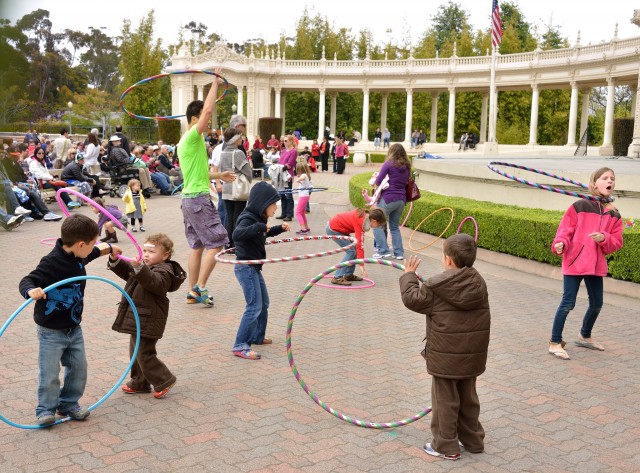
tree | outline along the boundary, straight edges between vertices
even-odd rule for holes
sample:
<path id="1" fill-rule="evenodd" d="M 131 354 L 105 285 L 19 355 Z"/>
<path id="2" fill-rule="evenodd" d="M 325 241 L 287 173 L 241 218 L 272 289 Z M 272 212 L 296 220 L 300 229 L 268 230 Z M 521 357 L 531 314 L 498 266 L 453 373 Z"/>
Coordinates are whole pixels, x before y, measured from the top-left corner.
<path id="1" fill-rule="evenodd" d="M 120 58 L 119 69 L 125 85 L 130 86 L 145 78 L 161 73 L 167 55 L 162 48 L 161 38 L 153 42 L 154 10 L 150 10 L 146 17 L 141 19 L 137 29 L 133 32 L 130 20 L 125 20 L 122 29 L 122 41 L 120 47 Z M 162 111 L 171 107 L 163 100 L 161 92 L 162 86 L 160 81 L 152 81 L 134 89 L 126 98 L 126 105 L 127 109 L 138 115 L 147 116 L 157 116 L 162 115 Z M 123 120 L 128 126 L 141 124 L 138 120 L 126 115 Z"/>
<path id="2" fill-rule="evenodd" d="M 445 45 L 453 43 L 462 33 L 465 28 L 469 29 L 468 19 L 469 15 L 467 11 L 463 9 L 460 5 L 450 0 L 446 5 L 440 5 L 436 14 L 432 20 L 432 30 L 435 36 L 435 42 L 436 50 L 442 51 Z M 440 54 L 440 56 L 448 57 L 449 55 Z"/>
<path id="3" fill-rule="evenodd" d="M 117 44 L 118 38 L 111 38 L 104 33 L 104 27 L 95 28 L 89 26 L 89 33 L 86 38 L 86 43 L 87 49 L 80 55 L 80 66 L 88 77 L 89 83 L 95 88 L 105 91 L 109 93 L 113 93 L 120 82 L 118 67 L 120 61 L 119 52 L 119 48 Z"/>

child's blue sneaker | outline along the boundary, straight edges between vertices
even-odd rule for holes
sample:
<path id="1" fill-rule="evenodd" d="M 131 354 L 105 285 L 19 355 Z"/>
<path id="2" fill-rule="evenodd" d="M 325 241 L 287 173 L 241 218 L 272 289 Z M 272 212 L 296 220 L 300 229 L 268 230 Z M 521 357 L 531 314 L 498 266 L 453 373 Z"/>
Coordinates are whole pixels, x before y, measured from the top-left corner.
<path id="1" fill-rule="evenodd" d="M 77 202 L 71 201 L 67 204 L 67 206 L 69 209 L 73 209 L 81 207 L 81 204 Z"/>
<path id="2" fill-rule="evenodd" d="M 189 294 L 193 298 L 197 301 L 205 305 L 205 307 L 212 308 L 214 304 L 213 298 L 209 296 L 207 289 L 198 287 L 198 285 L 194 285 Z M 189 297 L 187 302 L 189 303 Z"/>

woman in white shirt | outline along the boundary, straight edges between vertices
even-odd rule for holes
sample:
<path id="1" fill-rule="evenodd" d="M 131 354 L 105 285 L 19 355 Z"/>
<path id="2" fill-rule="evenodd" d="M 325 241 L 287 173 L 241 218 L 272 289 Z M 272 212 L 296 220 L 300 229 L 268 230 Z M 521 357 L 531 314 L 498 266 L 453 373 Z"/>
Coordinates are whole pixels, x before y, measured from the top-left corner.
<path id="1" fill-rule="evenodd" d="M 43 189 L 52 189 L 56 191 L 62 187 L 66 187 L 66 183 L 58 180 L 53 176 L 51 175 L 44 162 L 45 152 L 41 147 L 38 147 L 35 154 L 31 158 L 29 162 L 29 171 L 34 179 L 36 179 L 40 182 Z M 67 192 L 61 193 L 61 198 L 65 204 L 69 209 L 76 208 L 81 205 L 71 200 Z M 57 183 L 59 182 L 63 185 Z"/>
<path id="2" fill-rule="evenodd" d="M 87 136 L 87 145 L 84 153 L 85 159 L 84 168 L 88 170 L 90 175 L 100 175 L 101 170 L 99 164 L 98 159 L 100 152 L 100 144 L 96 135 L 90 132 Z"/>

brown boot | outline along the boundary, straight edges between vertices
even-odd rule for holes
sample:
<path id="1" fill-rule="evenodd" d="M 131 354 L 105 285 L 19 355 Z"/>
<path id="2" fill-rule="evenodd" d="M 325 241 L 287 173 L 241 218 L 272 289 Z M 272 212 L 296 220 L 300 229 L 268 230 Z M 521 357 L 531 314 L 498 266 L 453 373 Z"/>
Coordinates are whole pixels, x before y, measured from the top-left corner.
<path id="1" fill-rule="evenodd" d="M 113 232 L 108 233 L 109 239 L 105 241 L 107 242 L 105 243 L 117 243 L 118 241 L 117 235 L 115 231 Z"/>
<path id="2" fill-rule="evenodd" d="M 106 242 L 110 239 L 110 235 L 107 231 L 105 237 L 102 238 L 98 241 L 102 242 Z"/>

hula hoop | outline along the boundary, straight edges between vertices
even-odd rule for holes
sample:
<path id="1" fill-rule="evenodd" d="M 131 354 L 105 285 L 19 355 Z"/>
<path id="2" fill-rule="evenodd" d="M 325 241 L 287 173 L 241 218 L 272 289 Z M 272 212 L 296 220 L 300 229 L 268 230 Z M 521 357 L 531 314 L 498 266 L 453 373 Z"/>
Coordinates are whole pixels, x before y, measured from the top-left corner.
<path id="1" fill-rule="evenodd" d="M 357 426 L 366 428 L 383 429 L 399 427 L 416 421 L 428 414 L 432 409 L 426 408 L 413 416 L 399 421 L 378 423 L 376 422 L 365 421 L 346 415 L 341 412 L 334 409 L 325 403 L 313 392 L 302 378 L 295 364 L 291 344 L 291 335 L 294 319 L 299 306 L 305 296 L 314 285 L 325 276 L 332 273 L 342 267 L 351 266 L 365 263 L 387 265 L 404 271 L 404 266 L 400 264 L 382 259 L 379 260 L 366 258 L 352 260 L 340 263 L 329 268 L 312 279 L 309 282 L 298 296 L 291 310 L 287 325 L 286 338 L 287 357 L 289 362 L 290 367 L 296 379 L 300 385 L 313 401 L 325 410 L 339 419 Z M 417 275 L 422 282 L 425 282 L 425 278 L 421 276 Z"/>
<path id="2" fill-rule="evenodd" d="M 123 288 L 112 281 L 98 276 L 77 276 L 57 282 L 47 287 L 43 290 L 46 294 L 50 290 L 69 283 L 81 280 L 95 280 L 105 282 L 113 286 L 121 292 L 131 307 L 136 323 L 136 341 L 133 353 L 130 361 L 127 367 L 114 386 L 104 396 L 87 409 L 91 411 L 95 409 L 111 396 L 124 380 L 135 362 L 140 342 L 140 322 L 137 309 L 133 301 Z M 69 416 L 57 420 L 52 424 L 44 426 L 34 424 L 20 424 L 12 421 L 0 414 L 0 420 L 14 427 L 25 429 L 38 429 L 47 427 L 71 420 Z M 29 298 L 14 312 L 4 324 L 0 330 L 0 338 L 3 335 L 6 329 L 22 310 L 35 299 Z"/>
<path id="3" fill-rule="evenodd" d="M 477 243 L 478 239 L 478 225 L 476 220 L 471 216 L 467 216 L 461 221 L 457 229 L 456 234 L 459 234 L 463 225 L 465 221 L 470 220 L 474 223 L 475 229 L 475 235 L 474 239 Z"/>
<path id="4" fill-rule="evenodd" d="M 351 241 L 351 244 L 335 249 L 317 253 L 306 254 L 295 256 L 269 259 L 247 260 L 225 260 L 220 257 L 236 249 L 234 248 L 229 248 L 218 253 L 215 258 L 217 262 L 231 264 L 242 264 L 249 265 L 273 263 L 295 261 L 331 255 L 341 252 L 346 251 L 356 245 L 357 241 L 355 237 L 339 235 L 320 235 L 318 236 L 306 236 L 276 240 L 267 241 L 264 245 L 271 245 L 281 243 L 286 243 L 298 241 L 315 240 L 346 240 Z"/>
<path id="5" fill-rule="evenodd" d="M 366 285 L 348 286 L 344 286 L 332 284 L 324 284 L 319 282 L 315 284 L 317 287 L 321 287 L 334 289 L 351 290 L 367 289 L 375 286 L 375 282 L 371 279 L 363 277 L 363 280 L 370 283 Z M 324 278 L 332 278 L 328 275 L 325 275 Z"/>
<path id="6" fill-rule="evenodd" d="M 404 227 L 410 216 L 413 209 L 413 200 L 410 204 L 409 210 L 403 222 L 400 226 L 400 228 Z"/>
<path id="7" fill-rule="evenodd" d="M 177 191 L 181 190 L 184 184 L 183 182 L 182 184 L 181 184 L 173 189 L 171 193 L 171 196 L 174 196 Z"/>
<path id="8" fill-rule="evenodd" d="M 453 208 L 441 208 L 436 210 L 423 219 L 415 228 L 412 233 L 409 239 L 409 248 L 413 251 L 420 251 L 425 249 L 429 247 L 439 240 L 447 231 L 452 224 L 454 219 L 455 214 Z M 412 240 L 414 235 L 419 227 L 427 220 L 435 214 L 447 210 L 451 212 L 451 219 L 449 223 L 443 231 L 435 240 L 428 244 L 422 247 L 417 249 L 412 247 Z"/>
<path id="9" fill-rule="evenodd" d="M 126 96 L 135 88 L 145 83 L 172 75 L 186 74 L 191 73 L 202 73 L 216 76 L 224 81 L 225 89 L 221 95 L 216 100 L 217 103 L 226 96 L 229 88 L 229 84 L 226 78 L 212 71 L 188 69 L 190 70 L 182 70 L 159 74 L 141 80 L 126 89 L 122 94 L 120 98 L 120 108 L 131 117 L 143 120 L 156 120 L 161 121 L 180 118 L 186 116 L 185 114 L 166 116 L 159 116 L 151 117 L 138 115 L 128 111 L 125 107 L 123 102 Z"/>
<path id="10" fill-rule="evenodd" d="M 104 215 L 108 217 L 117 227 L 125 233 L 134 245 L 138 253 L 138 257 L 137 261 L 141 261 L 143 257 L 142 249 L 131 233 L 123 226 L 121 222 L 117 219 L 107 210 L 88 197 L 72 189 L 66 188 L 59 188 L 56 194 L 56 199 L 63 213 L 68 217 L 70 213 L 64 204 L 61 198 L 61 193 L 66 192 L 75 195 L 88 203 L 98 210 Z M 134 261 L 134 259 L 121 255 L 117 255 L 118 258 L 129 262 Z"/>
<path id="11" fill-rule="evenodd" d="M 47 246 L 51 246 L 51 247 L 55 246 L 55 241 L 56 243 L 57 239 L 56 237 L 53 237 L 49 238 L 45 238 L 40 241 L 40 243 Z"/>
<path id="12" fill-rule="evenodd" d="M 315 187 L 308 189 L 304 189 L 309 192 L 314 192 L 327 191 L 330 189 L 327 187 Z M 277 191 L 280 193 L 293 193 L 300 192 L 300 189 L 287 189 L 283 191 Z"/>
<path id="13" fill-rule="evenodd" d="M 497 173 L 512 180 L 528 185 L 532 187 L 549 191 L 593 201 L 607 203 L 616 200 L 612 197 L 601 197 L 569 191 L 540 184 L 520 178 L 516 176 L 509 174 L 494 167 L 495 166 L 502 166 L 511 167 L 547 176 L 559 180 L 576 185 L 583 188 L 588 189 L 587 185 L 580 182 L 541 170 L 506 162 L 491 162 L 487 164 L 488 168 Z"/>

